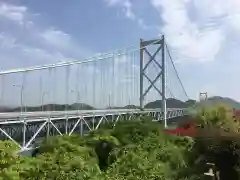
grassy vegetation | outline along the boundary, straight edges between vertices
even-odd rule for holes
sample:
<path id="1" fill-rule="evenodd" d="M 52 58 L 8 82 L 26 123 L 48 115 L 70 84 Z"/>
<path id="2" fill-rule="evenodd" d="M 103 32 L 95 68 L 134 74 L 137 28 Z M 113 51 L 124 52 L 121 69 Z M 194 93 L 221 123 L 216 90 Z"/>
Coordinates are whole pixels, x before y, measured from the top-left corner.
<path id="1" fill-rule="evenodd" d="M 215 163 L 219 172 L 222 180 L 227 178 L 232 180 L 239 179 L 238 151 L 239 133 L 239 122 L 233 119 L 229 110 L 225 107 L 218 107 L 213 109 L 203 110 L 195 117 L 196 133 L 195 137 L 187 137 L 172 135 L 165 132 L 162 126 L 158 123 L 152 122 L 150 117 L 143 117 L 134 121 L 119 122 L 113 129 L 110 124 L 100 128 L 99 130 L 91 132 L 87 137 L 80 137 L 79 135 L 65 136 L 58 136 L 45 140 L 38 152 L 32 157 L 23 157 L 15 154 L 16 148 L 11 142 L 5 141 L 0 142 L 0 179 L 7 180 L 21 180 L 25 179 L 34 180 L 48 179 L 65 180 L 114 180 L 187 180 L 208 179 L 203 173 L 206 171 L 206 162 L 210 161 Z"/>

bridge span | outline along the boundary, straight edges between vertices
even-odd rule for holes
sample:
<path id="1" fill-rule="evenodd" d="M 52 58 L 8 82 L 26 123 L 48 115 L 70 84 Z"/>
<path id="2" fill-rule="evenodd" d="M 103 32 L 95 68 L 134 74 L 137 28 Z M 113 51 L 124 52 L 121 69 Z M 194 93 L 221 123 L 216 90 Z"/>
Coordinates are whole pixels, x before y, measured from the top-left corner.
<path id="1" fill-rule="evenodd" d="M 115 126 L 119 121 L 124 120 L 132 120 L 136 118 L 144 115 L 148 115 L 152 117 L 154 121 L 159 121 L 163 120 L 163 114 L 161 109 L 147 109 L 143 110 L 135 109 L 111 109 L 106 110 L 90 110 L 86 111 L 82 110 L 76 111 L 60 111 L 32 112 L 28 112 L 0 113 L 0 140 L 11 140 L 23 151 L 33 148 L 32 146 L 36 141 L 37 139 L 50 136 L 67 134 L 70 135 L 73 133 L 78 133 L 81 135 L 83 135 L 90 131 L 98 129 L 102 124 L 107 123 L 111 123 Z M 167 110 L 167 118 L 169 122 L 172 119 L 186 115 L 187 113 L 186 109 L 171 108 Z"/>
<path id="2" fill-rule="evenodd" d="M 0 113 L 0 140 L 11 140 L 23 151 L 32 148 L 36 141 L 40 138 L 57 135 L 77 133 L 83 135 L 89 131 L 97 129 L 103 124 L 110 122 L 115 125 L 122 120 L 131 120 L 146 114 L 152 116 L 154 121 L 163 121 L 166 128 L 167 123 L 177 117 L 182 117 L 188 113 L 185 107 L 189 107 L 189 98 L 176 69 L 164 35 L 159 38 L 151 40 L 145 40 L 141 39 L 138 47 L 130 47 L 113 51 L 109 53 L 102 53 L 96 56 L 81 60 L 75 60 L 24 68 L 0 71 L 0 108 L 2 112 L 9 107 L 15 107 L 7 111 L 15 111 L 11 113 Z M 72 110 L 85 108 L 88 109 L 99 109 L 97 110 Z M 122 109 L 127 107 L 139 108 L 141 109 Z M 105 109 L 108 107 L 117 107 L 114 109 Z M 166 107 L 179 107 L 177 108 L 168 108 Z"/>

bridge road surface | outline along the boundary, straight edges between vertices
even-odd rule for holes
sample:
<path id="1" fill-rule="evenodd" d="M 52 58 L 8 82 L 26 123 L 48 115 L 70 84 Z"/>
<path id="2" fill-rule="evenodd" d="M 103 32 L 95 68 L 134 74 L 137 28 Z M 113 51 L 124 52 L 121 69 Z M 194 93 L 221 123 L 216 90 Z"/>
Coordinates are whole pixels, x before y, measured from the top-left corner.
<path id="1" fill-rule="evenodd" d="M 143 111 L 142 111 L 139 109 L 105 109 L 101 110 L 81 110 L 61 111 L 45 111 L 25 112 L 8 112 L 0 113 L 0 121 L 13 120 L 17 120 L 20 118 L 30 118 L 37 119 L 46 118 L 50 116 L 52 118 L 56 117 L 57 118 L 68 116 L 88 116 L 113 114 L 130 113 L 136 113 L 159 112 L 162 110 L 160 109 L 146 109 Z M 167 109 L 170 110 L 174 110 L 174 108 L 172 109 Z"/>
<path id="2" fill-rule="evenodd" d="M 44 111 L 26 112 L 10 112 L 0 113 L 0 120 L 11 120 L 9 119 L 15 120 L 21 117 L 32 118 L 45 118 L 50 116 L 53 117 L 63 117 L 71 115 L 99 115 L 115 113 L 130 112 L 137 112 L 141 110 L 135 109 L 118 109 L 110 110 L 106 109 L 108 110 L 80 110 L 62 111 Z"/>

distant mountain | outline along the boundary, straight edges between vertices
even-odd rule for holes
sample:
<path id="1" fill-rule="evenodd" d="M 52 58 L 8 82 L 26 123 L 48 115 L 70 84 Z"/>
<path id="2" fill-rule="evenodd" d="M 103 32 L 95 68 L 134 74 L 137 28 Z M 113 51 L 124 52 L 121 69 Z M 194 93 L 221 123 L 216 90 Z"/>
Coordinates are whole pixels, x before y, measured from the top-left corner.
<path id="1" fill-rule="evenodd" d="M 240 109 L 240 102 L 237 102 L 237 101 L 230 98 L 217 96 L 212 96 L 214 97 L 210 97 L 206 100 L 199 102 L 198 102 L 194 100 L 189 100 L 185 102 L 172 98 L 167 99 L 167 108 L 190 108 L 190 107 L 194 108 L 209 107 L 213 107 L 220 104 L 223 104 L 233 108 Z M 156 101 L 150 102 L 144 106 L 146 107 L 144 108 L 161 108 L 162 104 L 161 106 L 162 101 L 160 100 L 156 100 Z"/>
<path id="2" fill-rule="evenodd" d="M 26 110 L 30 112 L 39 111 L 53 111 L 51 110 L 60 111 L 64 111 L 65 109 L 72 110 L 91 110 L 95 109 L 95 108 L 87 104 L 83 103 L 75 103 L 70 105 L 60 104 L 46 104 L 42 106 L 38 106 L 26 107 Z M 20 107 L 12 108 L 1 108 L 0 106 L 0 112 L 20 112 L 21 110 L 21 108 Z"/>
<path id="3" fill-rule="evenodd" d="M 219 104 L 224 104 L 233 108 L 240 109 L 240 103 L 235 100 L 234 100 L 230 98 L 217 96 L 212 96 L 214 97 L 209 97 L 208 99 L 201 102 L 197 103 L 197 107 L 211 107 L 215 106 Z"/>
<path id="4" fill-rule="evenodd" d="M 133 105 L 126 105 L 126 106 L 122 108 L 126 109 L 139 109 L 140 107 Z"/>
<path id="5" fill-rule="evenodd" d="M 172 98 L 168 98 L 170 99 L 167 99 L 166 104 L 167 108 L 186 108 L 191 106 L 195 104 L 197 102 L 194 100 L 189 100 L 185 102 L 182 101 L 177 99 Z M 144 108 L 161 108 L 162 106 L 162 100 L 155 100 L 157 101 L 150 102 L 144 106 L 146 107 Z"/>
<path id="6" fill-rule="evenodd" d="M 240 109 L 240 102 L 238 102 L 230 98 L 217 96 L 213 96 L 215 97 L 211 97 L 204 101 L 198 102 L 194 100 L 182 101 L 177 99 L 171 98 L 167 99 L 167 108 L 191 108 L 189 107 L 196 108 L 207 107 L 211 107 L 215 106 L 219 104 L 224 104 L 229 106 L 233 108 Z M 61 104 L 46 104 L 42 106 L 26 107 L 27 111 L 47 111 L 52 110 L 59 111 L 63 111 L 67 108 L 69 110 L 90 110 L 97 109 L 85 103 L 75 103 L 70 105 L 69 105 Z M 145 105 L 145 108 L 161 108 L 162 106 L 162 101 L 160 100 L 155 100 L 157 101 L 150 102 Z M 0 112 L 18 112 L 20 111 L 20 107 L 14 108 L 2 106 L 0 106 Z M 139 109 L 140 107 L 133 105 L 127 105 L 123 107 L 111 107 L 108 109 Z"/>
<path id="7" fill-rule="evenodd" d="M 185 102 L 185 104 L 187 107 L 191 107 L 195 105 L 196 105 L 197 101 L 195 100 L 189 100 Z"/>
<path id="8" fill-rule="evenodd" d="M 83 103 L 75 103 L 71 105 L 70 108 L 76 110 L 77 109 L 86 110 L 90 110 L 97 109 L 87 104 Z"/>
<path id="9" fill-rule="evenodd" d="M 11 110 L 12 108 L 4 106 L 0 106 L 0 112 L 7 112 Z"/>
<path id="10" fill-rule="evenodd" d="M 125 106 L 115 106 L 107 107 L 107 109 L 137 109 L 141 108 L 135 105 L 127 105 Z"/>

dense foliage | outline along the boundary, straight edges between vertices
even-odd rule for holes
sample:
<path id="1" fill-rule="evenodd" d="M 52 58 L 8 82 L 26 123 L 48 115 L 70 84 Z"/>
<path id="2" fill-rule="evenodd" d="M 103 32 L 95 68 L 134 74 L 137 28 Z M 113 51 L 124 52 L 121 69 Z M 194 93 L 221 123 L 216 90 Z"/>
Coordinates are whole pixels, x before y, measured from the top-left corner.
<path id="1" fill-rule="evenodd" d="M 120 122 L 115 128 L 102 127 L 98 131 L 92 132 L 87 137 L 81 137 L 77 135 L 67 136 L 56 136 L 44 141 L 43 144 L 34 157 L 23 157 L 15 154 L 16 147 L 8 142 L 0 142 L 1 151 L 0 179 L 8 180 L 27 179 L 32 180 L 47 179 L 68 180 L 72 179 L 79 180 L 85 179 L 98 180 L 116 179 L 117 180 L 129 180 L 146 179 L 150 180 L 161 179 L 167 180 L 192 179 L 198 179 L 201 173 L 194 172 L 197 168 L 189 154 L 194 144 L 192 138 L 174 136 L 166 134 L 158 123 L 152 121 L 147 117 L 133 121 Z"/>
<path id="2" fill-rule="evenodd" d="M 240 120 L 235 118 L 234 115 L 233 109 L 232 109 L 225 105 L 219 105 L 210 109 L 204 109 L 196 116 L 198 126 L 202 128 L 198 129 L 197 137 L 195 139 L 195 152 L 198 156 L 207 161 L 211 161 L 211 162 L 215 163 L 216 167 L 219 172 L 221 180 L 229 179 L 234 180 L 240 179 L 240 171 L 239 165 L 240 153 L 239 149 L 240 145 L 240 132 L 239 134 L 240 126 Z"/>
<path id="3" fill-rule="evenodd" d="M 0 179 L 7 180 L 23 180 L 27 179 L 32 180 L 50 179 L 63 180 L 120 180 L 190 180 L 205 179 L 206 163 L 210 161 L 216 164 L 218 169 L 221 173 L 221 179 L 229 179 L 233 180 L 238 179 L 238 153 L 237 149 L 238 141 L 238 129 L 239 125 L 238 121 L 233 119 L 231 115 L 231 111 L 221 106 L 213 109 L 204 109 L 194 118 L 197 129 L 197 133 L 195 137 L 185 137 L 168 134 L 159 123 L 151 121 L 151 117 L 142 117 L 132 121 L 120 121 L 113 129 L 111 124 L 107 124 L 96 131 L 90 132 L 88 136 L 82 137 L 76 134 L 71 136 L 66 135 L 52 137 L 44 141 L 41 147 L 38 151 L 34 152 L 33 157 L 20 156 L 15 153 L 17 147 L 10 142 L 6 141 L 0 142 Z M 228 134 L 228 139 L 224 138 L 226 133 Z M 220 162 L 225 159 L 224 163 Z M 227 167 L 222 164 L 228 165 Z"/>

